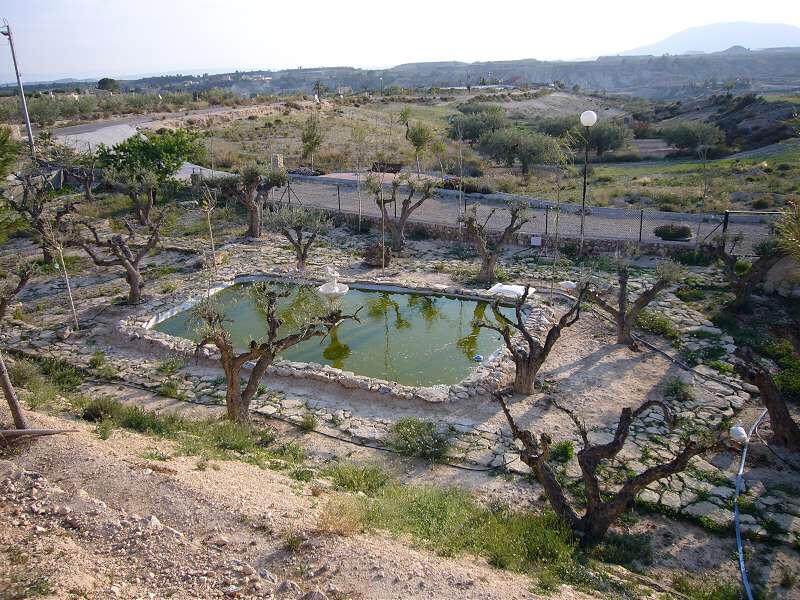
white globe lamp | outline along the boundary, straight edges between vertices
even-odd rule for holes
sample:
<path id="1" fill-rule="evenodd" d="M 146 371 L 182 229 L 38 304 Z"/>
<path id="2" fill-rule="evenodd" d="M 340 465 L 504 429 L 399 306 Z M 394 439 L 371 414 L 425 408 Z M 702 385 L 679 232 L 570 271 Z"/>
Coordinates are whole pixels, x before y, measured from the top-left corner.
<path id="1" fill-rule="evenodd" d="M 729 432 L 731 439 L 735 442 L 739 444 L 744 444 L 748 442 L 749 438 L 747 431 L 740 425 L 736 425 L 731 427 Z"/>
<path id="2" fill-rule="evenodd" d="M 593 110 L 588 110 L 583 112 L 580 116 L 580 121 L 583 126 L 587 127 L 591 127 L 595 125 L 598 119 L 597 115 Z"/>

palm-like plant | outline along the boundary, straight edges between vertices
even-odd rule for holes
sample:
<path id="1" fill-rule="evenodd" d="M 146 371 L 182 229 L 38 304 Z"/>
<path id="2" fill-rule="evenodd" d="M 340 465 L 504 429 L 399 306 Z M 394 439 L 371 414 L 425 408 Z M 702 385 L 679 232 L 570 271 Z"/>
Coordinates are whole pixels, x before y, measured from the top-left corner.
<path id="1" fill-rule="evenodd" d="M 777 237 L 779 246 L 788 254 L 800 260 L 800 201 L 790 204 L 787 210 L 783 213 L 778 222 L 776 228 Z"/>

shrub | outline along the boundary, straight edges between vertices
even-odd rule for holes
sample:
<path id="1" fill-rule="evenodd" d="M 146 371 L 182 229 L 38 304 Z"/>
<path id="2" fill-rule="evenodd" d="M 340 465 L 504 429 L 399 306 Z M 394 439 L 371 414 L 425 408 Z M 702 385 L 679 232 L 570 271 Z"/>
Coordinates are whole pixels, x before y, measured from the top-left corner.
<path id="1" fill-rule="evenodd" d="M 158 374 L 169 376 L 175 375 L 185 364 L 185 359 L 179 356 L 175 356 L 164 361 L 159 364 L 156 370 Z"/>
<path id="2" fill-rule="evenodd" d="M 330 478 L 337 488 L 355 493 L 361 492 L 368 496 L 374 496 L 390 482 L 391 478 L 390 474 L 377 465 L 363 464 L 336 463 L 335 465 L 325 468 L 321 474 L 326 477 Z"/>
<path id="3" fill-rule="evenodd" d="M 387 441 L 389 448 L 403 455 L 431 460 L 438 460 L 442 458 L 449 448 L 449 434 L 438 431 L 434 423 L 420 420 L 412 417 L 399 419 L 390 429 Z"/>
<path id="4" fill-rule="evenodd" d="M 314 414 L 310 413 L 303 414 L 303 416 L 299 425 L 302 430 L 306 432 L 310 432 L 315 430 L 317 426 L 317 420 Z"/>
<path id="5" fill-rule="evenodd" d="M 101 351 L 95 351 L 92 355 L 89 361 L 89 366 L 96 369 L 102 366 L 106 363 L 106 358 L 105 354 Z"/>
<path id="6" fill-rule="evenodd" d="M 224 450 L 229 450 L 241 453 L 249 452 L 254 448 L 255 442 L 248 428 L 229 421 L 225 421 L 220 423 L 213 429 L 212 438 L 214 445 L 218 448 Z"/>
<path id="7" fill-rule="evenodd" d="M 553 461 L 564 463 L 568 462 L 574 457 L 574 443 L 570 440 L 561 440 L 552 446 L 550 456 Z"/>
<path id="8" fill-rule="evenodd" d="M 710 254 L 700 249 L 683 249 L 673 253 L 673 259 L 682 264 L 689 266 L 708 266 L 715 262 L 715 258 Z"/>
<path id="9" fill-rule="evenodd" d="M 640 314 L 637 320 L 637 325 L 643 330 L 657 335 L 661 335 L 672 341 L 677 340 L 679 335 L 678 331 L 674 324 L 665 316 L 659 313 L 647 310 L 643 310 Z"/>
<path id="10" fill-rule="evenodd" d="M 697 600 L 739 600 L 740 596 L 740 587 L 737 583 L 713 581 L 699 581 L 691 579 L 686 576 L 676 576 L 672 582 L 672 587 L 678 592 Z"/>
<path id="11" fill-rule="evenodd" d="M 695 394 L 692 386 L 684 382 L 679 377 L 673 377 L 668 379 L 665 385 L 664 394 L 667 398 L 682 402 L 687 402 L 695 399 Z"/>
<path id="12" fill-rule="evenodd" d="M 439 185 L 442 189 L 457 190 L 461 189 L 466 194 L 493 194 L 495 191 L 490 182 L 483 179 L 471 177 L 465 177 L 461 179 L 458 177 L 448 177 Z"/>
<path id="13" fill-rule="evenodd" d="M 157 389 L 157 393 L 163 396 L 180 400 L 186 400 L 186 394 L 181 389 L 177 380 L 171 378 L 164 381 Z"/>
<path id="14" fill-rule="evenodd" d="M 97 398 L 92 399 L 89 403 L 84 406 L 80 413 L 81 418 L 90 422 L 98 422 L 116 415 L 119 411 L 120 403 L 116 400 L 109 397 L 102 396 Z"/>
<path id="15" fill-rule="evenodd" d="M 752 201 L 751 205 L 754 210 L 764 210 L 772 207 L 775 204 L 771 198 L 764 197 L 760 197 Z"/>
<path id="16" fill-rule="evenodd" d="M 643 564 L 652 564 L 653 552 L 650 537 L 646 534 L 627 534 L 609 533 L 602 542 L 593 547 L 590 553 L 590 557 L 609 563 L 622 565 L 629 568 L 635 567 L 636 563 Z"/>
<path id="17" fill-rule="evenodd" d="M 35 359 L 42 374 L 46 376 L 61 392 L 71 392 L 76 390 L 84 381 L 84 376 L 80 370 L 61 359 L 52 357 L 40 357 Z"/>
<path id="18" fill-rule="evenodd" d="M 656 236 L 663 240 L 673 241 L 690 239 L 692 236 L 691 228 L 686 225 L 667 224 L 656 227 L 653 231 Z"/>
<path id="19" fill-rule="evenodd" d="M 675 293 L 678 298 L 685 302 L 689 302 L 702 300 L 704 297 L 703 291 L 692 287 L 685 286 L 678 289 Z"/>

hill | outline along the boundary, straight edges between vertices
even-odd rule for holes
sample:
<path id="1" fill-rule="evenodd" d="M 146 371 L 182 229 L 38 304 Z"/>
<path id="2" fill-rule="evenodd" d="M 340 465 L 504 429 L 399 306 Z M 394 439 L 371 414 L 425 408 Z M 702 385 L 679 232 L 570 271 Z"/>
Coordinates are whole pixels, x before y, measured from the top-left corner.
<path id="1" fill-rule="evenodd" d="M 800 27 L 784 24 L 771 24 L 744 22 L 734 22 L 730 23 L 719 23 L 690 28 L 672 35 L 654 44 L 633 49 L 622 53 L 622 55 L 649 55 L 660 56 L 665 54 L 676 55 L 699 52 L 704 53 L 719 52 L 738 46 L 749 49 L 757 49 L 796 46 L 800 46 Z"/>

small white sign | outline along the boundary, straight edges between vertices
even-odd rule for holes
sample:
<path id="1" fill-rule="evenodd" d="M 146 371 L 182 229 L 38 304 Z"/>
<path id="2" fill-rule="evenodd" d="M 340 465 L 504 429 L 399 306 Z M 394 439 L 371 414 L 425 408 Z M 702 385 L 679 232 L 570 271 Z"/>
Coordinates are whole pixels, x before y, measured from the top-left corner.
<path id="1" fill-rule="evenodd" d="M 542 245 L 542 237 L 539 235 L 535 235 L 530 237 L 530 245 L 536 247 L 541 247 Z"/>

